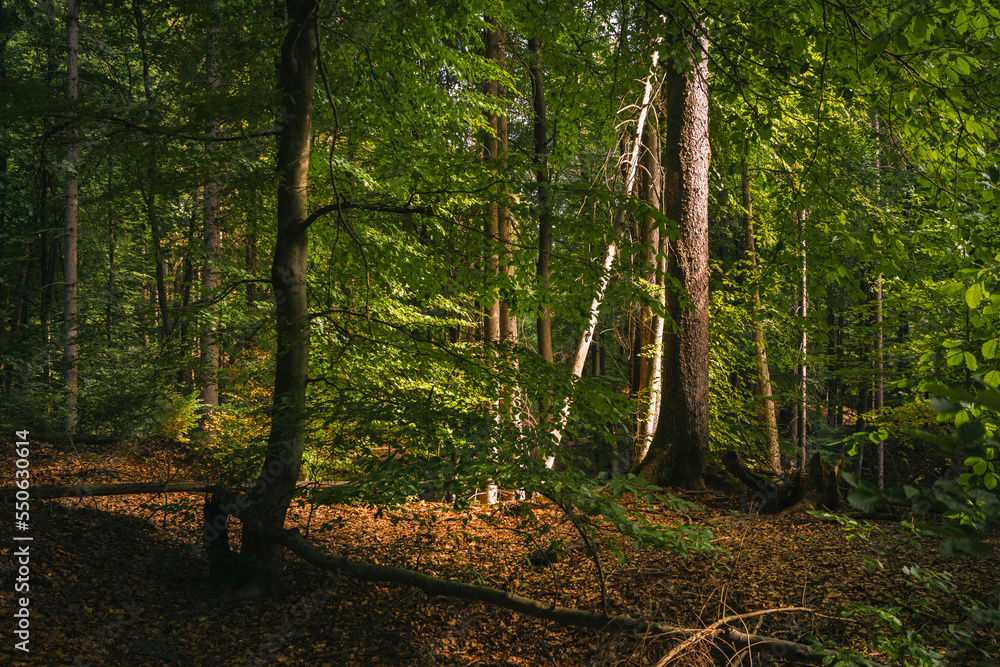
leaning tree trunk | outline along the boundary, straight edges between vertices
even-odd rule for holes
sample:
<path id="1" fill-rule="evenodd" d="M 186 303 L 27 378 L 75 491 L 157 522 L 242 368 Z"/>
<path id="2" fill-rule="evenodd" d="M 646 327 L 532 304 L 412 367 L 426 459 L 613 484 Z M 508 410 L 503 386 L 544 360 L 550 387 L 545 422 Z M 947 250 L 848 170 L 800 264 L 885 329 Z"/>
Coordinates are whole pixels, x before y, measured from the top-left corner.
<path id="1" fill-rule="evenodd" d="M 688 294 L 687 305 L 673 289 L 667 293 L 667 310 L 675 330 L 664 333 L 663 385 L 659 423 L 648 453 L 637 471 L 654 484 L 680 484 L 691 487 L 703 487 L 704 458 L 709 442 L 709 306 L 708 223 L 709 113 L 707 35 L 701 26 L 695 26 L 694 36 L 689 45 L 688 61 L 679 74 L 673 61 L 665 65 L 663 96 L 667 126 L 663 144 L 664 206 L 666 216 L 679 224 L 680 237 L 672 246 L 668 265 L 670 275 Z"/>
<path id="2" fill-rule="evenodd" d="M 618 253 L 618 238 L 613 238 L 606 248 L 601 271 L 590 305 L 587 325 L 578 342 L 571 368 L 571 376 L 577 379 L 581 378 L 600 315 L 600 310 L 611 275 L 611 268 Z M 657 66 L 659 53 L 654 51 L 651 70 L 645 82 L 643 99 L 637 127 L 634 149 L 628 164 L 625 176 L 624 193 L 626 200 L 632 194 L 636 179 L 642 135 L 648 114 L 653 87 L 653 74 Z M 570 400 L 566 397 L 556 420 L 556 427 L 550 430 L 553 442 L 557 446 L 561 441 L 562 435 L 569 418 L 571 406 Z M 625 216 L 625 208 L 620 208 L 615 214 L 613 232 L 616 236 L 621 233 L 621 229 Z M 555 462 L 555 455 L 549 455 L 546 461 L 547 467 L 552 468 Z"/>
<path id="3" fill-rule="evenodd" d="M 64 277 L 65 286 L 64 297 L 64 372 L 66 396 L 66 428 L 69 435 L 74 433 L 77 422 L 78 371 L 77 320 L 77 244 L 78 184 L 76 171 L 78 159 L 77 131 L 73 125 L 67 132 L 68 144 L 67 156 L 68 176 L 66 186 Z M 67 0 L 68 35 L 67 84 L 68 98 L 71 104 L 70 115 L 71 123 L 78 91 L 79 16 L 77 0 Z"/>
<path id="4" fill-rule="evenodd" d="M 312 16 L 318 6 L 316 0 L 286 0 L 287 30 L 282 44 L 279 71 L 279 89 L 284 107 L 284 125 L 280 132 L 276 164 L 279 175 L 276 243 L 273 255 L 271 282 L 276 304 L 277 344 L 271 425 L 267 451 L 260 475 L 252 492 L 243 528 L 242 559 L 252 567 L 250 589 L 276 595 L 282 588 L 282 551 L 265 537 L 265 530 L 282 528 L 287 510 L 296 487 L 304 449 L 305 404 L 309 353 L 309 325 L 307 295 L 308 229 L 304 222 L 308 213 L 307 194 L 313 96 L 318 64 L 318 44 Z"/>

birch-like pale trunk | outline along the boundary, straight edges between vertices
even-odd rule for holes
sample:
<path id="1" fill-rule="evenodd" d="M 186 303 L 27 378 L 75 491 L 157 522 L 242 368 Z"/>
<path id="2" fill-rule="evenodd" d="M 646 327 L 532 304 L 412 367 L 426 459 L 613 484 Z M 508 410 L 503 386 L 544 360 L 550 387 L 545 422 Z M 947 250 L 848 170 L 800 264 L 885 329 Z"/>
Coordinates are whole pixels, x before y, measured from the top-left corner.
<path id="1" fill-rule="evenodd" d="M 613 237 L 607 247 L 602 263 L 602 269 L 595 292 L 590 305 L 587 325 L 578 342 L 571 369 L 571 375 L 579 380 L 582 374 L 600 315 L 600 310 L 611 275 L 611 268 L 618 253 L 617 238 Z M 652 67 L 645 83 L 643 100 L 638 122 L 635 144 L 629 163 L 624 190 L 625 198 L 631 196 L 635 182 L 642 136 L 648 113 L 653 85 L 653 75 L 658 62 L 659 51 L 653 53 Z M 571 402 L 567 396 L 559 413 L 557 425 L 551 432 L 554 445 L 559 444 L 570 414 Z M 624 224 L 625 213 L 624 208 L 616 212 L 613 227 L 616 235 Z M 555 455 L 550 455 L 546 461 L 547 467 L 552 468 L 555 462 Z"/>

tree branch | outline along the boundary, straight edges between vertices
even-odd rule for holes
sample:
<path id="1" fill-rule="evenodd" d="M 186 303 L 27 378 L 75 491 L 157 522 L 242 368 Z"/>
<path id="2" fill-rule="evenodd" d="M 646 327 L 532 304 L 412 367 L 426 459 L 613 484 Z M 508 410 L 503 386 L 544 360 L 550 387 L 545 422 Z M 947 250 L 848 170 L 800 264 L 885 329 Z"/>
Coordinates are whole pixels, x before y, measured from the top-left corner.
<path id="1" fill-rule="evenodd" d="M 624 615 L 606 616 L 602 613 L 563 607 L 492 588 L 442 579 L 408 569 L 364 564 L 330 555 L 307 541 L 297 530 L 264 530 L 267 539 L 285 547 L 308 562 L 326 571 L 330 571 L 362 581 L 395 583 L 417 588 L 429 595 L 438 595 L 481 602 L 563 625 L 588 628 L 599 631 L 624 630 L 640 633 L 651 632 L 683 638 L 698 638 L 710 635 L 718 637 L 734 645 L 751 646 L 787 661 L 820 665 L 825 658 L 837 655 L 830 651 L 817 651 L 806 645 L 774 638 L 745 633 L 732 629 L 721 629 L 721 625 L 750 616 L 773 612 L 788 612 L 809 611 L 802 608 L 776 609 L 723 618 L 706 629 L 683 628 Z M 872 667 L 885 667 L 869 661 Z"/>

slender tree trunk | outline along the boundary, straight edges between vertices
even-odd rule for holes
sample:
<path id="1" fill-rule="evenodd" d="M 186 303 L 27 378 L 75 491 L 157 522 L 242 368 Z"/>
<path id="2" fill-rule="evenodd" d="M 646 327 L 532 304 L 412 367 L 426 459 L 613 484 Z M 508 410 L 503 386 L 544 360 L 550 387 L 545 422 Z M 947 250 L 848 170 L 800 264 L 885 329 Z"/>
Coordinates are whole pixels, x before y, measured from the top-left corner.
<path id="1" fill-rule="evenodd" d="M 689 298 L 688 307 L 682 306 L 680 295 L 670 289 L 667 295 L 667 311 L 674 325 L 673 330 L 664 332 L 663 383 L 660 419 L 648 453 L 637 471 L 656 485 L 680 484 L 690 487 L 703 487 L 704 458 L 709 444 L 709 351 L 708 174 L 710 155 L 709 132 L 708 39 L 703 27 L 697 24 L 688 45 L 684 71 L 678 73 L 674 62 L 668 62 L 664 68 L 663 100 L 667 126 L 663 144 L 664 208 L 667 217 L 679 223 L 680 238 L 672 245 L 668 267 L 670 276 L 684 288 Z"/>
<path id="2" fill-rule="evenodd" d="M 874 407 L 879 417 L 883 416 L 884 400 L 884 355 L 883 306 L 883 275 L 878 271 L 875 281 L 875 320 L 876 328 L 875 337 L 876 369 Z M 872 127 L 875 137 L 876 144 L 875 157 L 875 168 L 876 204 L 880 204 L 881 167 L 880 130 L 879 116 L 873 112 L 872 117 Z M 884 488 L 884 460 L 885 440 L 880 440 L 878 446 L 878 485 L 880 489 Z"/>
<path id="3" fill-rule="evenodd" d="M 484 226 L 484 233 L 488 247 L 485 265 L 487 283 L 495 288 L 500 271 L 500 257 L 498 244 L 500 232 L 500 192 L 489 204 Z M 487 297 L 486 306 L 484 310 L 484 325 L 483 329 L 484 347 L 489 351 L 501 341 L 501 304 L 498 294 L 491 293 Z M 484 158 L 494 165 L 500 157 L 500 116 L 491 113 L 488 117 L 488 123 L 491 131 L 486 134 L 484 145 Z M 488 22 L 493 28 L 484 32 L 485 57 L 489 60 L 499 60 L 501 48 L 499 28 L 491 18 Z M 486 95 L 492 97 L 499 98 L 499 83 L 494 80 L 486 82 Z"/>
<path id="4" fill-rule="evenodd" d="M 655 382 L 660 379 L 660 366 L 662 362 L 662 318 L 653 315 L 651 306 L 642 306 L 639 310 L 632 353 L 633 377 L 632 395 L 639 401 L 635 442 L 633 446 L 633 466 L 638 465 L 643 459 L 648 451 L 654 432 L 652 415 L 658 410 L 658 397 L 660 389 Z M 663 185 L 658 128 L 649 123 L 643 135 L 639 195 L 652 210 L 660 211 L 662 207 L 662 191 Z M 660 282 L 658 254 L 660 247 L 660 230 L 654 226 L 654 219 L 647 215 L 640 215 L 638 222 L 638 235 L 640 246 L 639 273 L 642 280 L 648 285 L 658 288 Z"/>
<path id="5" fill-rule="evenodd" d="M 156 210 L 155 196 L 151 182 L 146 184 L 144 196 L 151 236 L 154 267 L 156 304 L 160 315 L 160 325 L 162 338 L 165 342 L 170 331 L 169 312 L 169 304 L 166 289 L 165 269 L 162 248 L 161 233 L 158 216 Z M 155 172 L 152 168 L 148 171 L 150 177 L 155 176 Z"/>
<path id="6" fill-rule="evenodd" d="M 844 353 L 845 317 L 843 313 L 837 315 L 837 335 L 836 352 L 837 362 L 836 366 L 838 371 L 842 371 L 845 365 L 844 358 Z M 837 384 L 836 427 L 844 427 L 844 385 L 842 377 L 838 377 Z"/>
<path id="7" fill-rule="evenodd" d="M 508 318 L 497 290 L 502 273 L 501 250 L 504 246 L 500 236 L 506 225 L 503 186 L 498 185 L 487 209 L 487 214 L 484 224 L 484 232 L 488 247 L 485 265 L 486 273 L 485 279 L 490 288 L 484 312 L 483 342 L 486 354 L 493 362 L 498 349 L 510 334 Z M 506 124 L 504 116 L 491 112 L 488 116 L 489 131 L 484 142 L 484 157 L 491 167 L 501 170 L 502 144 L 506 142 Z M 500 27 L 494 18 L 488 18 L 487 22 L 491 27 L 484 34 L 485 57 L 503 67 L 504 57 Z M 491 505 L 499 502 L 499 488 L 490 481 L 485 488 L 485 503 Z M 486 84 L 486 96 L 500 100 L 500 83 L 496 80 L 488 80 Z M 500 400 L 494 406 L 496 421 L 500 419 Z"/>
<path id="8" fill-rule="evenodd" d="M 114 201 L 110 194 L 113 184 L 113 160 L 109 157 L 107 186 L 108 194 L 108 216 L 107 220 L 108 240 L 108 262 L 109 260 L 106 313 L 106 336 L 109 343 L 113 340 L 113 319 L 115 302 L 116 244 L 114 229 Z"/>
<path id="9" fill-rule="evenodd" d="M 583 332 L 577 346 L 571 367 L 571 376 L 578 379 L 582 376 L 590 345 L 594 337 L 600 314 L 600 310 L 611 275 L 611 268 L 618 253 L 617 235 L 621 233 L 625 218 L 625 211 L 623 207 L 616 212 L 613 225 L 614 236 L 607 246 L 603 260 L 601 273 L 590 306 L 587 326 Z M 636 180 L 642 136 L 644 130 L 652 93 L 653 73 L 657 66 L 659 53 L 654 51 L 652 69 L 645 83 L 643 100 L 640 115 L 638 120 L 635 144 L 625 177 L 624 193 L 626 198 L 631 196 Z M 557 446 L 561 440 L 563 430 L 569 418 L 571 405 L 568 397 L 563 403 L 558 420 L 558 426 L 551 431 L 553 441 Z M 546 464 L 550 469 L 556 461 L 554 456 L 548 456 Z"/>
<path id="10" fill-rule="evenodd" d="M 222 235 L 219 224 L 219 193 L 215 175 L 211 173 L 204 187 L 203 212 L 203 263 L 201 276 L 203 299 L 212 299 L 219 283 L 215 264 L 219 256 Z M 202 325 L 200 340 L 200 371 L 198 381 L 200 389 L 200 399 L 205 408 L 201 418 L 202 427 L 207 427 L 213 408 L 219 405 L 218 371 L 219 367 L 219 348 L 216 336 L 219 316 L 213 315 L 210 320 Z M 221 86 L 216 55 L 218 29 L 213 29 L 206 57 L 209 87 L 214 90 Z M 221 135 L 219 121 L 212 119 L 209 135 L 214 138 Z M 211 152 L 216 148 L 211 141 L 206 143 L 206 152 Z"/>
<path id="11" fill-rule="evenodd" d="M 827 342 L 826 355 L 827 380 L 825 380 L 827 413 L 826 418 L 826 425 L 832 429 L 837 427 L 836 418 L 837 385 L 836 381 L 838 373 L 836 351 L 836 340 L 837 336 L 836 325 L 836 319 L 832 303 L 829 297 L 830 290 L 832 286 L 828 285 L 828 297 L 826 305 Z"/>
<path id="12" fill-rule="evenodd" d="M 308 212 L 307 188 L 312 122 L 313 93 L 318 65 L 318 49 L 312 16 L 318 6 L 315 0 L 286 0 L 287 28 L 281 47 L 279 82 L 285 122 L 280 132 L 276 165 L 279 176 L 276 244 L 274 249 L 271 279 L 277 310 L 277 348 L 272 412 L 267 451 L 260 475 L 250 496 L 249 521 L 244 522 L 241 557 L 254 568 L 251 586 L 271 595 L 282 590 L 282 552 L 265 538 L 262 531 L 271 528 L 281 528 L 298 479 L 304 448 L 305 404 L 309 355 L 309 324 L 307 294 L 308 230 L 303 224 Z"/>
<path id="13" fill-rule="evenodd" d="M 806 232 L 805 222 L 807 217 L 805 211 L 798 211 L 796 215 L 798 219 L 798 226 L 801 257 L 801 273 L 799 313 L 802 319 L 802 328 L 800 344 L 800 365 L 799 369 L 800 379 L 799 394 L 798 435 L 801 459 L 801 470 L 805 472 L 807 464 L 807 358 L 808 336 L 806 322 L 808 315 L 807 259 Z"/>
<path id="14" fill-rule="evenodd" d="M 156 180 L 156 169 L 151 160 L 147 173 L 147 180 L 144 190 L 144 198 L 150 232 L 154 266 L 156 302 L 160 317 L 161 338 L 165 343 L 171 329 L 169 313 L 169 302 L 167 296 L 164 260 L 163 256 L 161 231 L 156 206 L 156 195 L 153 187 Z M 138 0 L 133 0 L 133 10 L 141 56 L 143 90 L 146 103 L 151 105 L 153 100 L 149 72 L 149 64 L 145 33 L 145 24 Z"/>
<path id="15" fill-rule="evenodd" d="M 537 319 L 537 345 L 540 356 L 548 363 L 554 363 L 551 332 L 551 307 L 548 302 L 549 278 L 549 262 L 552 246 L 550 192 L 550 181 L 547 164 L 548 150 L 545 101 L 541 65 L 541 54 L 542 44 L 538 37 L 534 37 L 529 40 L 528 46 L 533 56 L 529 69 L 532 87 L 534 156 L 536 175 L 538 208 L 539 212 L 539 250 L 537 266 L 537 279 L 540 296 L 540 302 Z"/>
<path id="16" fill-rule="evenodd" d="M 66 430 L 71 436 L 75 431 L 77 420 L 78 367 L 77 322 L 77 244 L 78 184 L 76 171 L 78 162 L 77 129 L 72 125 L 67 134 L 68 143 L 67 160 L 69 174 L 66 185 L 64 272 L 64 374 L 66 397 Z M 68 37 L 67 92 L 71 105 L 70 122 L 75 114 L 73 107 L 78 96 L 78 71 L 79 31 L 78 0 L 67 0 Z"/>
<path id="17" fill-rule="evenodd" d="M 758 395 L 761 400 L 759 411 L 765 432 L 767 459 L 773 470 L 781 472 L 781 461 L 775 405 L 772 399 L 772 390 L 763 329 L 760 320 L 762 308 L 760 295 L 758 258 L 756 247 L 748 164 L 744 159 L 741 164 L 741 180 L 746 238 L 746 249 L 751 262 L 752 299 L 751 304 Z"/>
<path id="18" fill-rule="evenodd" d="M 210 317 L 201 324 L 199 343 L 200 362 L 197 383 L 202 406 L 199 421 L 199 428 L 207 438 L 213 438 L 212 421 L 214 410 L 219 404 L 218 368 L 220 364 L 218 343 L 216 337 L 219 320 L 215 306 L 209 306 Z M 218 278 L 215 265 L 220 252 L 222 236 L 219 223 L 219 192 L 214 173 L 210 173 L 203 189 L 202 239 L 203 263 L 201 272 L 202 300 L 212 300 L 218 285 Z M 226 570 L 231 558 L 228 531 L 228 515 L 223 508 L 224 494 L 213 493 L 207 498 L 204 516 L 203 536 L 210 565 L 210 576 L 221 583 L 228 574 Z M 212 28 L 206 55 L 207 84 L 213 92 L 221 86 L 217 57 L 218 28 Z M 213 138 L 221 136 L 220 123 L 216 118 L 210 122 L 209 135 Z M 207 141 L 205 147 L 206 154 L 211 154 L 216 148 L 212 141 Z M 211 7 L 217 19 L 219 15 L 218 5 L 213 3 Z"/>

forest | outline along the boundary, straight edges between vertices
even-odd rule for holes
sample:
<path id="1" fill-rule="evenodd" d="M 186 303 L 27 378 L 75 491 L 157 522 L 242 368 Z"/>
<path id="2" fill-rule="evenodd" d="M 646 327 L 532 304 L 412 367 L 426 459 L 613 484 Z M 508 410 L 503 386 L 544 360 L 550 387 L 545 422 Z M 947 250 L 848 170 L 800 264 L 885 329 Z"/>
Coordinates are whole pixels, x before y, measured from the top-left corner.
<path id="1" fill-rule="evenodd" d="M 1 0 L 0 28 L 0 486 L 4 663 L 15 665 L 770 665 L 988 665 L 1000 662 L 1000 496 L 1000 124 L 1000 4 L 995 0 L 367 0 L 359 3 L 315 0 Z"/>

